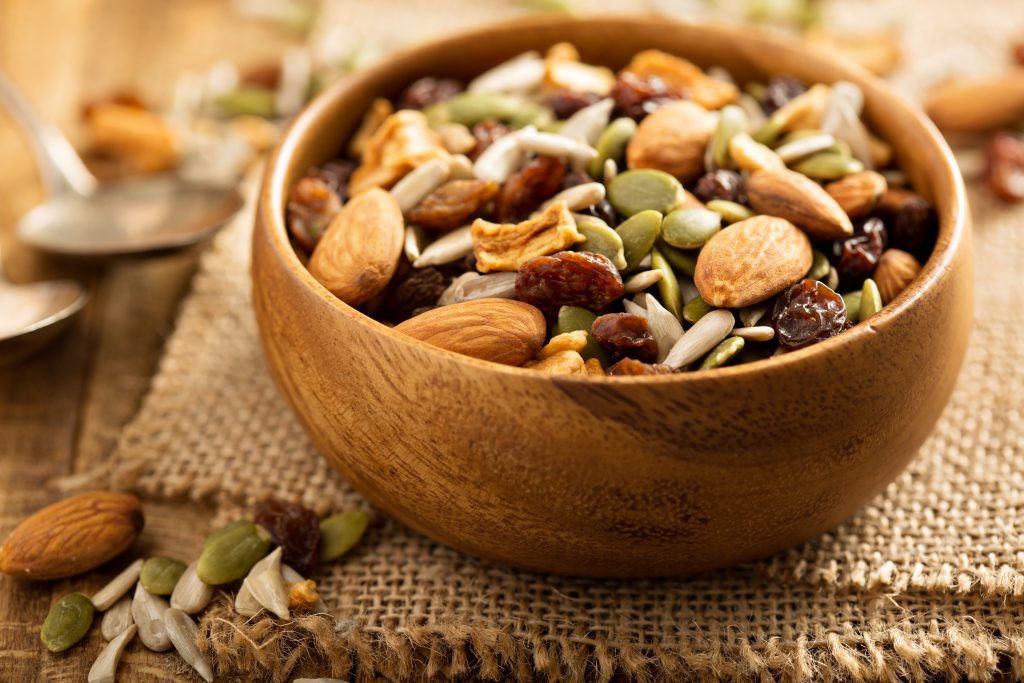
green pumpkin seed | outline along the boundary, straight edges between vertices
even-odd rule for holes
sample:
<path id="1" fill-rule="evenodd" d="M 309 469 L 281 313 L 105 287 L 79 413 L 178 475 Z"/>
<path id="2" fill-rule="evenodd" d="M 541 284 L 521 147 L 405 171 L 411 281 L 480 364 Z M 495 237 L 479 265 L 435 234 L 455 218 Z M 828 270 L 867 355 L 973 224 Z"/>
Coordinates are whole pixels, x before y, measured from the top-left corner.
<path id="1" fill-rule="evenodd" d="M 859 323 L 860 308 L 862 297 L 862 292 L 858 290 L 841 295 L 845 303 L 847 312 L 847 319 L 851 325 Z"/>
<path id="2" fill-rule="evenodd" d="M 586 251 L 603 255 L 610 259 L 617 269 L 624 270 L 627 264 L 625 257 L 622 238 L 615 231 L 602 221 L 598 219 L 590 220 L 583 219 L 577 221 L 577 229 L 587 240 L 575 247 L 579 251 Z"/>
<path id="3" fill-rule="evenodd" d="M 622 241 L 626 263 L 625 271 L 627 272 L 635 268 L 652 249 L 659 235 L 662 221 L 662 214 L 655 210 L 645 210 L 633 215 L 618 226 L 615 231 Z"/>
<path id="4" fill-rule="evenodd" d="M 753 137 L 755 141 L 770 146 L 779 136 L 782 132 L 784 122 L 781 118 L 775 117 L 771 117 L 754 133 Z"/>
<path id="5" fill-rule="evenodd" d="M 354 510 L 331 515 L 320 522 L 321 541 L 320 546 L 320 561 L 333 561 L 346 553 L 357 543 L 364 533 L 369 523 L 369 516 L 363 510 Z"/>
<path id="6" fill-rule="evenodd" d="M 139 581 L 150 594 L 157 595 L 170 595 L 186 568 L 185 563 L 166 557 L 153 557 L 146 560 L 142 568 Z"/>
<path id="7" fill-rule="evenodd" d="M 705 301 L 699 296 L 686 303 L 683 309 L 683 319 L 690 323 L 695 323 L 703 317 L 715 309 Z"/>
<path id="8" fill-rule="evenodd" d="M 873 279 L 868 278 L 864 282 L 861 292 L 861 298 L 858 319 L 858 323 L 866 320 L 878 312 L 882 307 L 882 302 L 879 290 L 876 283 Z"/>
<path id="9" fill-rule="evenodd" d="M 582 307 L 568 306 L 562 306 L 559 311 L 552 336 L 574 331 L 583 330 L 588 333 L 588 342 L 580 352 L 583 359 L 596 358 L 605 366 L 611 363 L 607 354 L 597 341 L 589 336 L 593 323 L 598 318 L 596 314 Z"/>
<path id="10" fill-rule="evenodd" d="M 207 545 L 215 541 L 222 535 L 232 533 L 235 529 L 252 524 L 252 521 L 248 519 L 243 518 L 231 522 L 209 534 L 203 541 L 203 549 L 205 549 Z"/>
<path id="11" fill-rule="evenodd" d="M 710 143 L 711 160 L 715 168 L 728 168 L 730 160 L 728 146 L 732 137 L 741 132 L 746 132 L 748 124 L 746 113 L 741 107 L 734 105 L 727 105 L 720 110 L 719 121 Z"/>
<path id="12" fill-rule="evenodd" d="M 274 91 L 266 89 L 249 87 L 250 88 L 240 88 L 217 96 L 214 101 L 215 106 L 226 114 L 237 116 L 248 115 L 266 118 L 273 118 L 276 113 L 276 96 Z"/>
<path id="13" fill-rule="evenodd" d="M 688 251 L 679 249 L 668 244 L 664 241 L 663 237 L 659 236 L 656 245 L 658 249 L 674 269 L 684 273 L 692 278 L 694 276 L 697 258 L 699 254 L 699 250 Z"/>
<path id="14" fill-rule="evenodd" d="M 665 172 L 653 169 L 632 169 L 617 174 L 607 187 L 608 200 L 619 213 L 631 217 L 643 211 L 652 210 L 664 215 L 678 204 L 683 192 L 682 186 L 677 179 Z"/>
<path id="15" fill-rule="evenodd" d="M 55 653 L 65 651 L 83 638 L 91 625 L 94 614 L 94 607 L 89 598 L 82 594 L 76 592 L 64 596 L 53 605 L 48 614 L 41 629 L 40 638 L 45 647 L 50 651 Z"/>
<path id="16" fill-rule="evenodd" d="M 721 229 L 722 215 L 714 211 L 701 208 L 685 208 L 673 211 L 664 218 L 661 228 L 663 240 L 672 246 L 683 249 L 696 249 L 701 247 L 716 233 Z"/>
<path id="17" fill-rule="evenodd" d="M 742 337 L 733 336 L 726 339 L 719 343 L 708 355 L 701 364 L 701 369 L 708 369 L 718 367 L 725 364 L 744 348 L 745 342 Z"/>
<path id="18" fill-rule="evenodd" d="M 818 280 L 823 281 L 828 276 L 831 266 L 827 257 L 820 250 L 813 249 L 812 254 L 813 254 L 811 267 L 804 279 Z"/>
<path id="19" fill-rule="evenodd" d="M 760 102 L 765 99 L 767 92 L 767 85 L 761 82 L 751 81 L 743 86 L 743 90 L 744 92 Z"/>
<path id="20" fill-rule="evenodd" d="M 716 199 L 708 202 L 706 208 L 719 214 L 727 224 L 732 224 L 752 217 L 756 215 L 750 208 L 738 203 L 726 200 L 720 200 Z"/>
<path id="21" fill-rule="evenodd" d="M 637 124 L 633 119 L 626 117 L 612 120 L 602 132 L 595 143 L 595 148 L 599 155 L 589 163 L 588 172 L 594 179 L 602 179 L 606 160 L 610 159 L 618 163 L 622 161 L 627 144 L 637 129 Z"/>
<path id="22" fill-rule="evenodd" d="M 214 533 L 218 536 L 205 542 L 197 566 L 197 574 L 202 581 L 210 585 L 218 585 L 239 579 L 245 576 L 256 562 L 263 558 L 268 552 L 271 541 L 270 534 L 262 527 L 246 519 L 245 523 L 237 523 L 230 529 L 222 529 Z"/>
<path id="23" fill-rule="evenodd" d="M 817 180 L 837 180 L 849 174 L 856 173 L 864 170 L 863 163 L 858 160 L 847 158 L 834 152 L 823 152 L 811 156 L 795 164 L 791 169 Z"/>
<path id="24" fill-rule="evenodd" d="M 424 111 L 431 126 L 449 122 L 460 123 L 470 127 L 486 119 L 495 119 L 519 127 L 533 123 L 543 125 L 551 118 L 549 110 L 542 106 L 511 95 L 496 93 L 461 93 L 444 102 L 427 107 Z"/>
<path id="25" fill-rule="evenodd" d="M 678 319 L 682 320 L 682 312 L 683 308 L 682 297 L 678 281 L 669 261 L 655 248 L 651 252 L 652 262 L 652 269 L 662 271 L 662 277 L 657 284 L 663 306 Z"/>

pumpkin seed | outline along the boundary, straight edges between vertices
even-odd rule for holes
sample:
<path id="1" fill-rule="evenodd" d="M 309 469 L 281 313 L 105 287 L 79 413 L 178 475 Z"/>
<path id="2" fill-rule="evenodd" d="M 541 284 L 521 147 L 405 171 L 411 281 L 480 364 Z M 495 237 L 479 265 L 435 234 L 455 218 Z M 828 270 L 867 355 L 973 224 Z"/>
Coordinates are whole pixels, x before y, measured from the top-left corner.
<path id="1" fill-rule="evenodd" d="M 864 171 L 864 164 L 858 160 L 849 158 L 834 152 L 821 152 L 805 159 L 792 166 L 793 170 L 817 180 L 836 180 L 853 173 Z"/>
<path id="2" fill-rule="evenodd" d="M 577 250 L 600 254 L 608 258 L 618 270 L 625 270 L 627 263 L 624 254 L 623 240 L 616 231 L 599 219 L 589 220 L 585 218 L 577 222 L 577 230 L 587 239 L 582 243 L 576 246 Z"/>
<path id="3" fill-rule="evenodd" d="M 218 585 L 239 579 L 246 575 L 253 565 L 267 554 L 271 540 L 269 533 L 262 526 L 249 522 L 221 535 L 215 540 L 205 544 L 197 564 L 197 576 L 204 582 L 211 585 Z"/>
<path id="4" fill-rule="evenodd" d="M 817 249 L 813 249 L 812 256 L 812 265 L 804 279 L 809 279 L 823 281 L 828 276 L 831 265 L 827 257 L 822 252 Z"/>
<path id="5" fill-rule="evenodd" d="M 622 241 L 627 272 L 636 268 L 651 251 L 660 233 L 662 214 L 655 210 L 644 210 L 634 214 L 618 226 L 615 231 Z"/>
<path id="6" fill-rule="evenodd" d="M 681 319 L 683 306 L 679 285 L 674 272 L 666 259 L 655 247 L 651 253 L 653 270 L 662 272 L 662 277 L 657 283 L 660 296 L 665 308 L 671 312 L 677 319 Z"/>
<path id="7" fill-rule="evenodd" d="M 321 541 L 320 546 L 320 561 L 333 561 L 348 552 L 360 539 L 368 526 L 369 518 L 363 510 L 353 510 L 332 515 L 320 522 Z"/>
<path id="8" fill-rule="evenodd" d="M 596 314 L 584 308 L 571 306 L 562 306 L 559 310 L 556 322 L 554 326 L 553 335 L 582 330 L 588 333 L 587 343 L 579 353 L 586 360 L 592 358 L 598 359 L 604 366 L 609 364 L 610 360 L 604 350 L 596 340 L 589 336 L 593 323 L 598 318 Z"/>
<path id="9" fill-rule="evenodd" d="M 732 330 L 732 335 L 736 337 L 740 337 L 746 340 L 763 342 L 768 341 L 774 338 L 775 334 L 774 328 L 770 326 L 755 326 L 753 327 L 737 327 Z"/>
<path id="10" fill-rule="evenodd" d="M 728 224 L 732 224 L 752 217 L 756 214 L 749 208 L 741 204 L 727 200 L 721 200 L 718 199 L 707 202 L 706 208 L 721 215 L 722 219 Z"/>
<path id="11" fill-rule="evenodd" d="M 634 294 L 645 290 L 662 280 L 664 274 L 659 270 L 647 270 L 635 274 L 623 282 L 625 294 Z"/>
<path id="12" fill-rule="evenodd" d="M 137 628 L 134 624 L 130 625 L 118 635 L 111 639 L 101 652 L 90 668 L 87 679 L 87 683 L 115 683 L 116 671 L 119 661 L 126 646 L 136 634 Z"/>
<path id="13" fill-rule="evenodd" d="M 66 650 L 81 640 L 85 635 L 91 625 L 94 614 L 94 605 L 84 594 L 75 592 L 64 596 L 52 606 L 41 628 L 40 638 L 45 647 L 51 652 L 57 653 Z"/>
<path id="14" fill-rule="evenodd" d="M 550 118 L 550 112 L 544 107 L 515 95 L 495 93 L 461 93 L 444 102 L 427 107 L 424 112 L 430 125 L 436 127 L 445 123 L 460 123 L 470 128 L 485 119 L 493 119 L 508 123 L 515 127 L 542 122 Z"/>
<path id="15" fill-rule="evenodd" d="M 567 157 L 577 163 L 586 165 L 598 158 L 598 151 L 589 145 L 570 138 L 558 133 L 542 132 L 535 129 L 519 136 L 518 143 L 521 150 L 554 157 Z"/>
<path id="16" fill-rule="evenodd" d="M 846 306 L 848 322 L 852 325 L 859 323 L 860 309 L 862 297 L 862 292 L 858 290 L 841 295 Z"/>
<path id="17" fill-rule="evenodd" d="M 155 652 L 161 652 L 170 648 L 171 642 L 167 634 L 163 619 L 163 615 L 170 606 L 163 598 L 149 594 L 139 582 L 136 587 L 132 602 L 132 617 L 137 626 L 140 639 L 147 648 Z"/>
<path id="18" fill-rule="evenodd" d="M 824 281 L 827 286 L 834 291 L 838 290 L 839 282 L 839 278 L 838 273 L 835 267 L 830 266 L 828 274 Z"/>
<path id="19" fill-rule="evenodd" d="M 474 174 L 476 178 L 483 180 L 492 180 L 498 183 L 504 183 L 522 164 L 525 159 L 526 154 L 519 144 L 519 137 L 537 131 L 534 126 L 527 127 L 501 137 L 496 140 L 479 155 L 474 164 Z"/>
<path id="20" fill-rule="evenodd" d="M 652 294 L 646 294 L 645 299 L 646 307 L 645 316 L 648 321 L 650 330 L 658 344 L 658 358 L 659 362 L 663 361 L 676 343 L 683 334 L 683 328 L 677 316 L 667 309 Z"/>
<path id="21" fill-rule="evenodd" d="M 708 304 L 702 297 L 699 296 L 686 303 L 683 309 L 683 319 L 688 322 L 695 323 L 712 311 L 716 309 Z"/>
<path id="22" fill-rule="evenodd" d="M 214 105 L 225 114 L 233 116 L 254 116 L 262 118 L 273 118 L 276 114 L 276 96 L 274 91 L 262 88 L 253 87 L 237 88 L 217 95 L 214 99 Z"/>
<path id="23" fill-rule="evenodd" d="M 444 234 L 422 250 L 421 254 L 413 263 L 413 268 L 423 268 L 428 266 L 443 265 L 463 259 L 473 250 L 473 243 L 470 224 L 448 232 Z"/>
<path id="24" fill-rule="evenodd" d="M 108 610 L 105 612 L 101 621 L 101 634 L 105 640 L 110 641 L 134 624 L 131 612 L 131 599 L 126 596 L 124 596 Z"/>
<path id="25" fill-rule="evenodd" d="M 664 215 L 676 206 L 684 192 L 681 185 L 677 179 L 665 172 L 653 169 L 631 169 L 618 174 L 609 185 L 607 189 L 609 201 L 618 212 L 629 217 L 647 210 L 652 210 Z"/>
<path id="26" fill-rule="evenodd" d="M 605 160 L 610 159 L 620 162 L 624 157 L 627 144 L 637 130 L 637 124 L 632 118 L 625 117 L 614 120 L 602 131 L 594 145 L 598 153 L 597 158 L 590 163 L 588 171 L 592 178 L 599 178 L 604 168 Z"/>
<path id="27" fill-rule="evenodd" d="M 256 602 L 280 618 L 287 620 L 290 616 L 288 606 L 288 592 L 281 573 L 281 559 L 284 548 L 278 547 L 264 559 L 255 564 L 243 582 Z"/>
<path id="28" fill-rule="evenodd" d="M 573 212 L 581 211 L 600 203 L 605 197 L 605 186 L 598 182 L 590 182 L 570 187 L 558 193 L 541 205 L 538 210 L 539 213 L 556 202 L 561 201 L 565 202 L 569 210 Z"/>
<path id="29" fill-rule="evenodd" d="M 196 572 L 197 562 L 192 562 L 187 568 L 176 584 L 170 599 L 170 606 L 190 614 L 195 614 L 202 610 L 212 599 L 214 592 L 214 588 L 200 580 Z"/>
<path id="30" fill-rule="evenodd" d="M 669 353 L 663 363 L 676 370 L 687 366 L 708 353 L 729 335 L 734 326 L 734 317 L 731 311 L 724 309 L 716 309 L 705 315 L 685 332 Z"/>
<path id="31" fill-rule="evenodd" d="M 786 122 L 779 118 L 773 116 L 761 125 L 753 135 L 754 140 L 762 144 L 771 145 L 781 134 Z"/>
<path id="32" fill-rule="evenodd" d="M 733 136 L 741 132 L 746 132 L 748 123 L 745 111 L 741 107 L 734 105 L 727 105 L 721 109 L 717 126 L 708 147 L 708 153 L 706 161 L 710 161 L 709 171 L 729 167 L 729 143 Z"/>
<path id="33" fill-rule="evenodd" d="M 679 249 L 671 246 L 664 241 L 663 237 L 659 236 L 656 245 L 659 250 L 673 268 L 687 275 L 692 278 L 694 274 L 699 250 L 688 251 Z"/>
<path id="34" fill-rule="evenodd" d="M 882 302 L 879 290 L 876 283 L 873 279 L 869 278 L 864 281 L 861 293 L 861 298 L 858 318 L 858 322 L 863 322 L 878 312 L 882 307 Z"/>
<path id="35" fill-rule="evenodd" d="M 529 92 L 539 87 L 542 83 L 545 71 L 545 62 L 542 56 L 537 51 L 528 51 L 499 64 L 480 74 L 467 85 L 467 93 L 492 93 Z"/>
<path id="36" fill-rule="evenodd" d="M 763 317 L 768 311 L 769 306 L 768 303 L 763 302 L 751 305 L 742 309 L 738 312 L 738 316 L 745 327 L 754 327 Z"/>
<path id="37" fill-rule="evenodd" d="M 725 364 L 737 354 L 744 346 L 745 342 L 743 338 L 738 336 L 732 336 L 719 343 L 708 355 L 701 365 L 701 369 L 709 369 L 718 367 Z"/>
<path id="38" fill-rule="evenodd" d="M 788 136 L 775 150 L 777 155 L 787 164 L 826 150 L 832 147 L 836 142 L 834 137 L 824 133 L 809 131 L 810 135 L 802 135 L 798 137 Z"/>
<path id="39" fill-rule="evenodd" d="M 441 159 L 432 159 L 414 168 L 391 188 L 390 193 L 404 214 L 417 206 L 421 201 L 448 179 L 449 173 L 449 161 Z"/>
<path id="40" fill-rule="evenodd" d="M 150 594 L 164 596 L 172 593 L 176 584 L 186 569 L 186 565 L 180 561 L 164 557 L 155 557 L 147 559 L 143 566 L 138 580 Z"/>
<path id="41" fill-rule="evenodd" d="M 202 547 L 204 550 L 209 544 L 218 540 L 221 536 L 231 534 L 237 529 L 248 525 L 253 522 L 246 518 L 242 518 L 233 521 L 213 531 L 204 539 Z"/>
<path id="42" fill-rule="evenodd" d="M 100 611 L 105 611 L 126 594 L 138 579 L 140 573 L 144 563 L 144 559 L 137 559 L 95 594 L 91 600 L 95 608 Z"/>
<path id="43" fill-rule="evenodd" d="M 721 229 L 722 215 L 714 211 L 700 208 L 684 208 L 670 212 L 663 220 L 661 229 L 663 238 L 669 245 L 683 249 L 696 249 L 701 247 L 716 233 Z"/>
<path id="44" fill-rule="evenodd" d="M 602 132 L 608 125 L 610 116 L 615 103 L 613 98 L 605 98 L 576 112 L 569 117 L 559 131 L 559 134 L 574 139 L 581 140 L 592 146 L 596 144 Z"/>
<path id="45" fill-rule="evenodd" d="M 206 655 L 200 652 L 195 643 L 198 637 L 198 629 L 192 618 L 179 609 L 169 608 L 164 615 L 168 635 L 175 648 L 184 661 L 196 671 L 207 683 L 211 683 L 213 679 L 213 674 L 210 662 Z"/>

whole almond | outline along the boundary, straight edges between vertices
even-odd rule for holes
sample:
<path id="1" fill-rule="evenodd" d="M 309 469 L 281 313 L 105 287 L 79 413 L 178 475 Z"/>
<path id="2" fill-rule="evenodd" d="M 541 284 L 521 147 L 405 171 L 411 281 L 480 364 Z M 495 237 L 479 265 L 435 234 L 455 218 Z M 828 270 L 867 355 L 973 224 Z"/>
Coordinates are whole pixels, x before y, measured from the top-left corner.
<path id="1" fill-rule="evenodd" d="M 79 495 L 43 508 L 22 522 L 10 535 L 0 549 L 0 571 L 19 578 L 42 580 L 69 577 L 86 572 L 117 556 L 133 544 L 143 527 L 144 519 L 139 499 L 129 494 L 104 491 L 97 491 Z"/>
<path id="2" fill-rule="evenodd" d="M 543 345 L 546 333 L 546 324 L 542 312 L 533 306 L 519 301 L 505 299 L 485 298 L 449 305 L 423 313 L 397 325 L 394 329 L 434 346 L 477 358 L 504 364 L 518 366 L 534 358 Z"/>
<path id="3" fill-rule="evenodd" d="M 713 236 L 700 251 L 696 265 L 694 280 L 702 299 L 712 306 L 732 308 L 743 307 L 765 300 L 801 279 L 812 264 L 812 248 L 807 236 L 785 219 L 761 215 L 731 225 Z"/>
<path id="4" fill-rule="evenodd" d="M 379 188 L 371 188 L 351 199 L 332 220 L 315 249 L 309 263 L 309 271 L 317 280 L 342 301 L 351 305 L 358 305 L 379 294 L 387 285 L 395 272 L 404 244 L 404 223 L 401 210 L 397 202 L 390 193 Z"/>
<path id="5" fill-rule="evenodd" d="M 652 168 L 669 173 L 685 184 L 695 180 L 704 172 L 704 156 L 707 145 L 716 128 L 716 118 L 700 105 L 689 101 L 677 101 L 660 107 L 643 119 L 627 146 L 626 155 L 629 169 Z"/>
<path id="6" fill-rule="evenodd" d="M 964 78 L 947 81 L 931 89 L 925 96 L 925 110 L 939 128 L 947 132 L 977 133 L 1010 125 L 1024 117 L 1024 70 L 1016 69 L 997 76 L 976 78 Z"/>
<path id="7" fill-rule="evenodd" d="M 877 285 L 883 303 L 887 304 L 898 296 L 920 272 L 922 267 L 919 261 L 910 253 L 897 249 L 888 249 L 882 253 L 877 264 L 873 278 Z"/>
<path id="8" fill-rule="evenodd" d="M 755 173 L 749 179 L 746 186 L 750 206 L 759 213 L 786 219 L 805 231 L 809 236 L 817 240 L 830 240 L 844 238 L 853 234 L 853 227 L 850 219 L 836 201 L 819 184 L 802 174 L 788 170 L 766 170 Z"/>
<path id="9" fill-rule="evenodd" d="M 884 176 L 874 171 L 863 171 L 848 175 L 839 180 L 829 183 L 824 186 L 825 191 L 831 196 L 850 218 L 859 218 L 868 214 L 875 206 L 880 198 L 887 190 L 887 182 Z"/>

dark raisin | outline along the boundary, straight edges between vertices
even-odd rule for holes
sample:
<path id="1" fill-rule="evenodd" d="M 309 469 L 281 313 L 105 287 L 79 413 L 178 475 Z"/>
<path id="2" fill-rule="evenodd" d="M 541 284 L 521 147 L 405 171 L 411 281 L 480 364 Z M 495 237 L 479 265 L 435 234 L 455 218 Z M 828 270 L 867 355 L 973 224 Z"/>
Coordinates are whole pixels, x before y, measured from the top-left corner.
<path id="1" fill-rule="evenodd" d="M 647 319 L 639 315 L 628 313 L 613 313 L 600 316 L 594 321 L 591 330 L 591 337 L 601 345 L 613 360 L 620 360 L 624 358 L 630 358 L 646 363 L 652 363 L 657 359 L 658 351 L 657 342 L 650 331 Z"/>
<path id="2" fill-rule="evenodd" d="M 615 101 L 615 115 L 629 117 L 639 121 L 659 106 L 669 101 L 686 97 L 686 93 L 681 90 L 670 85 L 657 76 L 641 77 L 627 71 L 620 73 L 616 82 L 611 91 L 610 95 Z"/>
<path id="3" fill-rule="evenodd" d="M 305 249 L 311 252 L 335 215 L 341 210 L 342 204 L 338 196 L 325 181 L 318 177 L 307 176 L 299 180 L 290 194 L 286 212 L 287 226 L 294 239 Z"/>
<path id="4" fill-rule="evenodd" d="M 519 268 L 516 280 L 516 290 L 519 300 L 535 305 L 550 316 L 555 315 L 561 306 L 578 306 L 597 312 L 623 296 L 624 290 L 621 277 L 612 262 L 605 256 L 587 252 L 569 252 L 563 251 L 550 256 L 537 257 L 526 262 Z"/>
<path id="5" fill-rule="evenodd" d="M 398 98 L 397 109 L 423 109 L 431 105 L 445 101 L 464 90 L 464 85 L 457 79 L 424 77 L 419 79 L 406 88 Z"/>
<path id="6" fill-rule="evenodd" d="M 470 251 L 466 256 L 463 262 L 463 269 L 466 271 L 477 271 L 477 258 L 475 252 Z"/>
<path id="7" fill-rule="evenodd" d="M 672 368 L 663 364 L 647 363 L 630 358 L 625 358 L 615 363 L 606 370 L 606 374 L 616 376 L 656 375 L 661 374 L 670 374 L 674 372 Z"/>
<path id="8" fill-rule="evenodd" d="M 1013 45 L 1012 51 L 1013 57 L 1017 64 L 1024 66 L 1024 40 Z"/>
<path id="9" fill-rule="evenodd" d="M 991 136 L 986 147 L 985 154 L 986 165 L 985 178 L 991 189 L 1001 198 L 1008 201 L 1024 201 L 1024 135 L 1018 134 L 1008 131 L 998 131 Z"/>
<path id="10" fill-rule="evenodd" d="M 603 199 L 598 204 L 576 212 L 585 215 L 594 216 L 602 220 L 610 226 L 615 227 L 619 219 L 611 204 L 607 199 Z M 562 186 L 563 190 L 571 187 L 586 183 L 595 182 L 587 173 L 578 172 L 566 173 Z"/>
<path id="11" fill-rule="evenodd" d="M 578 92 L 566 90 L 559 90 L 550 95 L 547 99 L 547 104 L 552 110 L 557 119 L 567 119 L 578 111 L 602 99 L 597 93 L 589 92 Z"/>
<path id="12" fill-rule="evenodd" d="M 351 176 L 358 166 L 357 162 L 346 159 L 336 159 L 328 162 L 318 168 L 310 169 L 306 174 L 323 180 L 337 194 L 343 203 L 347 201 L 349 197 L 348 189 Z"/>
<path id="13" fill-rule="evenodd" d="M 746 203 L 743 179 L 741 175 L 735 171 L 724 169 L 720 169 L 706 174 L 699 179 L 694 189 L 695 196 L 703 202 L 707 202 L 718 199 L 742 203 Z"/>
<path id="14" fill-rule="evenodd" d="M 814 344 L 834 336 L 847 329 L 847 314 L 844 299 L 820 281 L 805 279 L 781 293 L 775 303 L 772 319 L 780 345 L 787 350 L 797 349 Z"/>
<path id="15" fill-rule="evenodd" d="M 787 103 L 807 90 L 806 85 L 798 78 L 788 75 L 778 75 L 772 77 L 767 85 L 763 99 L 761 103 L 765 113 L 769 115 Z"/>
<path id="16" fill-rule="evenodd" d="M 494 205 L 496 218 L 499 222 L 512 223 L 524 220 L 545 200 L 556 194 L 561 188 L 566 169 L 564 160 L 554 157 L 540 156 L 509 177 L 496 196 Z"/>
<path id="17" fill-rule="evenodd" d="M 887 239 L 886 229 L 882 221 L 875 216 L 858 223 L 854 236 L 833 243 L 833 260 L 839 277 L 840 285 L 843 290 L 861 287 L 865 279 L 871 276 L 886 245 Z"/>
<path id="18" fill-rule="evenodd" d="M 495 119 L 486 119 L 473 126 L 472 133 L 477 142 L 475 146 L 468 154 L 469 158 L 475 161 L 495 140 L 505 135 L 509 132 L 509 128 Z"/>
<path id="19" fill-rule="evenodd" d="M 394 290 L 385 306 L 389 318 L 396 322 L 400 322 L 412 316 L 417 309 L 435 305 L 438 299 L 451 283 L 453 278 L 451 268 L 426 267 L 411 270 L 408 275 Z"/>
<path id="20" fill-rule="evenodd" d="M 274 543 L 283 549 L 283 561 L 301 574 L 308 575 L 317 562 L 320 539 L 319 520 L 313 511 L 299 504 L 273 499 L 268 499 L 257 503 L 254 509 L 254 521 L 269 532 Z"/>
<path id="21" fill-rule="evenodd" d="M 465 179 L 449 181 L 429 195 L 407 214 L 410 222 L 430 230 L 451 230 L 462 225 L 499 192 L 499 184 L 490 180 Z"/>

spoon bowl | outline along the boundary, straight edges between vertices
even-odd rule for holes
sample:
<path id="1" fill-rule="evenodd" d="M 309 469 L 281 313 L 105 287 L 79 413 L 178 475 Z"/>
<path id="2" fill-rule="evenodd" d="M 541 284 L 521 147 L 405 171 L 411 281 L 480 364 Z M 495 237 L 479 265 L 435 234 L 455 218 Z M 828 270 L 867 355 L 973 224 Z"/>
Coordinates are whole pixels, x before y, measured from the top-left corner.
<path id="1" fill-rule="evenodd" d="M 5 365 L 25 358 L 48 344 L 61 335 L 87 303 L 89 297 L 85 289 L 75 281 L 59 280 L 20 285 L 0 281 L 0 308 L 4 313 L 0 320 L 0 365 Z"/>

